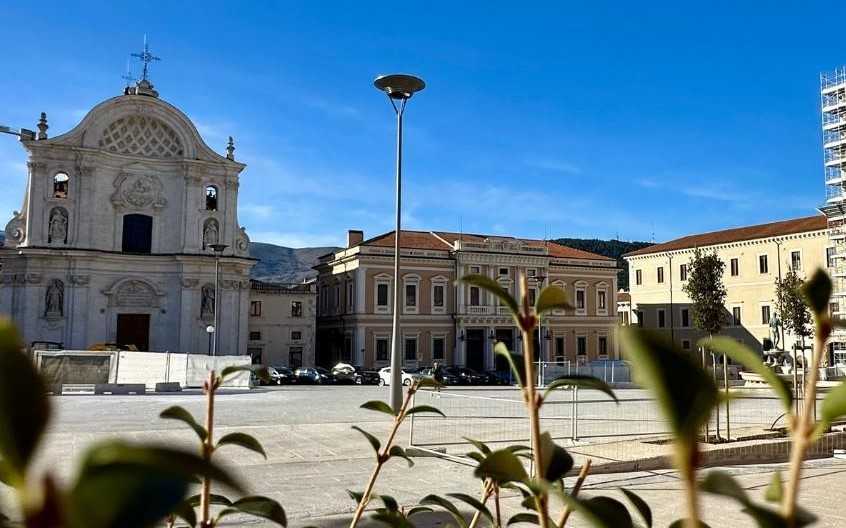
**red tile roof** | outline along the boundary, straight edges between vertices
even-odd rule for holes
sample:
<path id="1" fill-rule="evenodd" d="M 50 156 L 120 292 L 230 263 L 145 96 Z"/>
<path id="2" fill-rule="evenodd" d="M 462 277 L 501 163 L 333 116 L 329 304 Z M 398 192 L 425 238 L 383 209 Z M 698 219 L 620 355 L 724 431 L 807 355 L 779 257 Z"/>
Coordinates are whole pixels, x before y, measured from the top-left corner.
<path id="1" fill-rule="evenodd" d="M 426 249 L 447 251 L 452 249 L 451 243 L 459 239 L 474 242 L 482 242 L 489 239 L 519 241 L 534 247 L 547 246 L 550 256 L 557 258 L 586 259 L 593 260 L 613 260 L 608 257 L 558 244 L 554 242 L 534 239 L 517 239 L 513 237 L 480 235 L 476 234 L 445 232 L 431 232 L 402 230 L 400 238 L 400 247 L 410 249 Z M 360 245 L 384 247 L 394 247 L 394 230 L 386 233 L 362 242 Z"/>
<path id="2" fill-rule="evenodd" d="M 661 252 L 722 244 L 770 237 L 822 230 L 827 228 L 827 221 L 824 214 L 763 224 L 729 229 L 700 234 L 690 235 L 666 242 L 657 244 L 624 254 L 625 257 L 657 253 Z"/>

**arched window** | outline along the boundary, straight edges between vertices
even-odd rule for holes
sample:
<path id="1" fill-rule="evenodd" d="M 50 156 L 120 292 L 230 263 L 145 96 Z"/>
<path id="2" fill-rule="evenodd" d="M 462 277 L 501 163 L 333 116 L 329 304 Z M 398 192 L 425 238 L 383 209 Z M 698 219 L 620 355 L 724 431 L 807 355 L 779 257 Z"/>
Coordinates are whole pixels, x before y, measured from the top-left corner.
<path id="1" fill-rule="evenodd" d="M 136 253 L 151 254 L 152 224 L 152 217 L 141 214 L 128 214 L 123 217 L 122 242 L 122 251 L 128 253 Z"/>
<path id="2" fill-rule="evenodd" d="M 58 198 L 67 198 L 68 193 L 69 181 L 69 176 L 64 172 L 59 172 L 54 175 L 53 180 L 53 197 Z"/>
<path id="3" fill-rule="evenodd" d="M 208 185 L 205 190 L 206 210 L 215 211 L 218 209 L 218 190 L 216 186 Z"/>

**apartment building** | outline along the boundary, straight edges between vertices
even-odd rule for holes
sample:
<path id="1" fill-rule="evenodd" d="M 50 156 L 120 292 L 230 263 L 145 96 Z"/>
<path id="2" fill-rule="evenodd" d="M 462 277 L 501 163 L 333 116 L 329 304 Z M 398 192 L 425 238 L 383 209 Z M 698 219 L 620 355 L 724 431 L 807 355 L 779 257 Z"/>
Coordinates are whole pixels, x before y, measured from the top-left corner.
<path id="1" fill-rule="evenodd" d="M 475 287 L 455 284 L 456 278 L 473 273 L 487 274 L 515 295 L 518 273 L 529 276 L 531 296 L 549 283 L 566 289 L 575 310 L 555 312 L 544 318 L 542 330 L 534 338 L 545 360 L 586 362 L 595 359 L 611 359 L 619 357 L 614 333 L 618 267 L 613 259 L 549 242 L 498 236 L 404 230 L 400 234 L 402 311 L 400 315 L 401 349 L 405 367 L 431 365 L 435 361 L 483 370 L 506 370 L 507 366 L 495 358 L 492 347 L 499 340 L 518 352 L 522 349 L 522 339 L 506 309 L 493 297 Z M 349 231 L 347 247 L 323 257 L 315 268 L 318 272 L 317 362 L 323 365 L 346 361 L 372 368 L 387 366 L 390 358 L 392 313 L 394 241 L 394 231 L 364 241 L 363 231 Z"/>
<path id="2" fill-rule="evenodd" d="M 253 362 L 271 366 L 285 366 L 295 369 L 302 366 L 313 366 L 315 361 L 314 347 L 315 339 L 317 289 L 314 281 L 293 284 L 271 283 L 253 280 L 251 284 L 248 323 L 248 343 L 247 352 L 253 357 Z"/>
<path id="3" fill-rule="evenodd" d="M 694 328 L 690 300 L 683 290 L 687 277 L 688 265 L 697 247 L 706 252 L 715 251 L 726 265 L 723 280 L 727 291 L 725 335 L 730 335 L 759 350 L 765 338 L 771 338 L 770 322 L 776 311 L 775 281 L 792 269 L 805 278 L 817 268 L 829 266 L 834 254 L 828 238 L 826 216 L 817 215 L 808 217 L 687 236 L 638 250 L 624 255 L 629 264 L 630 302 L 618 306 L 621 316 L 640 326 L 663 331 L 684 349 L 692 349 L 703 334 Z M 793 337 L 788 334 L 783 338 L 787 349 L 793 345 Z"/>

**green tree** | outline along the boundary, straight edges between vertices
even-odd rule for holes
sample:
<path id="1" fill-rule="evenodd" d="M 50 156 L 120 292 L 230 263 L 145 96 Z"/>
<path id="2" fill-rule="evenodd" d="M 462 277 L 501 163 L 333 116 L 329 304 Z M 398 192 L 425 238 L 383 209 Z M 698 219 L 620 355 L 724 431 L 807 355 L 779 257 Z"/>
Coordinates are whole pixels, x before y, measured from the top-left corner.
<path id="1" fill-rule="evenodd" d="M 800 339 L 801 345 L 804 351 L 805 338 L 812 336 L 811 321 L 811 313 L 803 298 L 802 289 L 805 281 L 797 275 L 794 270 L 790 270 L 780 281 L 777 277 L 775 281 L 776 291 L 776 312 L 783 325 L 785 330 Z"/>
<path id="2" fill-rule="evenodd" d="M 695 327 L 711 335 L 718 334 L 725 323 L 725 308 L 724 304 L 727 292 L 722 280 L 726 264 L 715 253 L 704 253 L 698 247 L 688 265 L 688 279 L 682 290 L 690 297 L 692 304 L 692 316 Z"/>

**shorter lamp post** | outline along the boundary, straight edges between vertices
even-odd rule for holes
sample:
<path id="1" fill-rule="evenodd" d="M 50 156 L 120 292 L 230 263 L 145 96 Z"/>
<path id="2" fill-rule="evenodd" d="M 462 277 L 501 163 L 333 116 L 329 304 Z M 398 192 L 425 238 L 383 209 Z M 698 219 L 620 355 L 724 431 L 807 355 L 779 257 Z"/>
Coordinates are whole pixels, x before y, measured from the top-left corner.
<path id="1" fill-rule="evenodd" d="M 214 334 L 215 330 L 215 326 L 213 325 L 208 325 L 205 329 L 208 335 L 208 355 L 211 355 L 212 341 L 212 334 Z"/>
<path id="2" fill-rule="evenodd" d="M 543 320 L 539 313 L 538 316 L 538 373 L 537 386 L 543 386 L 543 381 L 544 349 Z M 536 297 L 536 301 L 543 287 L 543 283 L 547 276 L 540 274 L 534 277 L 537 286 Z"/>
<path id="3" fill-rule="evenodd" d="M 219 291 L 219 287 L 220 283 L 219 278 L 219 270 L 220 258 L 223 252 L 229 246 L 225 244 L 210 244 L 208 247 L 213 250 L 215 257 L 215 285 L 214 308 L 214 321 L 212 335 L 213 333 L 212 346 L 212 356 L 216 356 L 219 340 L 218 336 L 219 320 L 219 306 L 220 302 Z"/>

